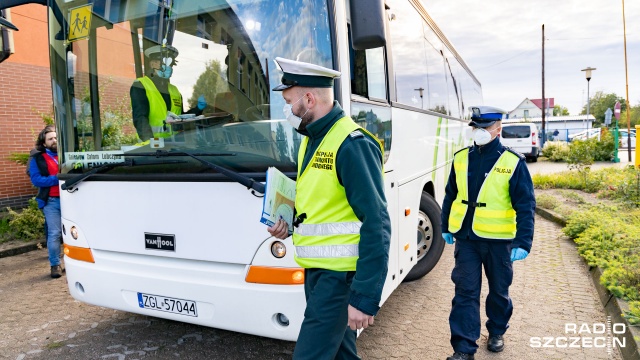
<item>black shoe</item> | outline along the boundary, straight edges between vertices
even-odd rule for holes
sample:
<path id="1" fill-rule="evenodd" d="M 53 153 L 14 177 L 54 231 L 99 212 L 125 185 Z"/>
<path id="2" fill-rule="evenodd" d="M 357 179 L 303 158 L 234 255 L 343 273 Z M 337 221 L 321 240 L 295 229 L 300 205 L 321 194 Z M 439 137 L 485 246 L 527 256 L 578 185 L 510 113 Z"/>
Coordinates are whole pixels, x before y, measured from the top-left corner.
<path id="1" fill-rule="evenodd" d="M 62 270 L 60 265 L 56 265 L 58 266 L 51 266 L 51 278 L 60 278 L 62 275 Z"/>
<path id="2" fill-rule="evenodd" d="M 448 357 L 447 356 L 447 360 L 474 360 L 474 354 L 470 354 L 459 352 L 455 352 L 452 356 Z"/>
<path id="3" fill-rule="evenodd" d="M 487 349 L 492 352 L 499 352 L 503 351 L 504 347 L 504 344 L 503 335 L 490 335 L 487 344 Z"/>

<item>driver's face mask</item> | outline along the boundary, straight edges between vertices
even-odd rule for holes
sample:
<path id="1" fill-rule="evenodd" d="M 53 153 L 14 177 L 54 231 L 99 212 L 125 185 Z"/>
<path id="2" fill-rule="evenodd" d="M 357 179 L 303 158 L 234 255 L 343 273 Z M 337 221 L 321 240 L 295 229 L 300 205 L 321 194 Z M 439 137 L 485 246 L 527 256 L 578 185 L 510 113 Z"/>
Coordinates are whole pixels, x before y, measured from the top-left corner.
<path id="1" fill-rule="evenodd" d="M 173 63 L 173 59 L 169 57 L 164 57 L 161 61 L 160 69 L 156 69 L 156 74 L 160 77 L 165 79 L 169 79 L 171 76 L 173 71 L 171 65 Z"/>
<path id="2" fill-rule="evenodd" d="M 285 104 L 283 108 L 283 112 L 287 120 L 295 129 L 299 129 L 299 127 L 302 121 L 302 117 L 303 117 L 308 113 L 309 109 L 301 116 L 300 117 L 294 114 L 292 110 L 293 106 L 294 105 L 304 98 L 307 95 L 303 95 L 302 97 L 292 104 Z"/>

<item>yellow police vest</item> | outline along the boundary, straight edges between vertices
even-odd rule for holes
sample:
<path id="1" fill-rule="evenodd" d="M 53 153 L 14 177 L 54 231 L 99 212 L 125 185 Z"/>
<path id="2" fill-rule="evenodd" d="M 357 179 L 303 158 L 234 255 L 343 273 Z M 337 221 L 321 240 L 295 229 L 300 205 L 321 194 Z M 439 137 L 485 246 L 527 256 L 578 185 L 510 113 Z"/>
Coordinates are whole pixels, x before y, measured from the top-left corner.
<path id="1" fill-rule="evenodd" d="M 298 178 L 296 184 L 296 198 L 295 203 L 297 215 L 306 214 L 306 218 L 294 229 L 293 238 L 295 249 L 294 259 L 302 268 L 319 268 L 337 271 L 354 271 L 359 254 L 358 249 L 361 223 L 348 203 L 344 187 L 339 183 L 336 170 L 336 161 L 338 149 L 349 134 L 354 131 L 361 131 L 377 141 L 376 137 L 354 123 L 349 117 L 345 116 L 336 122 L 325 136 L 305 169 L 302 169 L 308 138 L 304 136 L 298 155 Z"/>
<path id="2" fill-rule="evenodd" d="M 516 232 L 516 215 L 511 203 L 509 191 L 509 181 L 519 161 L 519 156 L 508 151 L 504 151 L 484 180 L 475 203 L 475 210 L 472 225 L 473 232 L 480 237 L 490 239 L 514 239 Z M 451 206 L 449 217 L 449 231 L 454 234 L 460 230 L 469 205 L 467 178 L 468 180 L 468 160 L 469 148 L 465 148 L 454 155 L 454 168 L 458 190 L 457 196 Z"/>
<path id="3" fill-rule="evenodd" d="M 167 124 L 166 129 L 164 122 L 167 116 L 168 109 L 165 101 L 155 85 L 148 76 L 136 79 L 142 84 L 146 91 L 146 95 L 149 102 L 149 121 L 154 137 L 171 137 L 171 128 Z M 179 116 L 182 112 L 182 98 L 178 88 L 171 84 L 168 84 L 169 95 L 170 95 L 172 105 L 170 111 Z"/>

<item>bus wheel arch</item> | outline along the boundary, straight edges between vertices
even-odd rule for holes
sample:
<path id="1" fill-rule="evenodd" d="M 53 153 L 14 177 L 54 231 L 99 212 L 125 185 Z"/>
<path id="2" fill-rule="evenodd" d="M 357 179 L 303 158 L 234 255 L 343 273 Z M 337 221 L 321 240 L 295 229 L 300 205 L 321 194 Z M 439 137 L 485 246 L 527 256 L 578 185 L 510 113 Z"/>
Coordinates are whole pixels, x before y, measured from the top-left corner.
<path id="1" fill-rule="evenodd" d="M 433 196 L 426 191 L 422 192 L 418 217 L 417 232 L 417 240 L 418 244 L 417 255 L 417 262 L 415 265 L 403 280 L 405 282 L 413 281 L 421 278 L 431 271 L 438 262 L 443 252 L 445 244 L 442 235 L 440 220 L 441 209 Z"/>

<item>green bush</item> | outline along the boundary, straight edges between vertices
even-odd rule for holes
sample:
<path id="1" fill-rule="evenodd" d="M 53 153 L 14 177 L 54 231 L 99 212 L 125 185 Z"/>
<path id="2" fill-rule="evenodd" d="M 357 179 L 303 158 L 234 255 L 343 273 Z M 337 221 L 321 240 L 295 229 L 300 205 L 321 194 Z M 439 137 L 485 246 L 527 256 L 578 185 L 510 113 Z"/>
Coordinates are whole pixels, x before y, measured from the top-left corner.
<path id="1" fill-rule="evenodd" d="M 550 141 L 545 143 L 545 145 L 542 150 L 542 156 L 546 157 L 551 161 L 557 162 L 562 161 L 566 161 L 569 155 L 569 146 L 566 142 L 560 141 Z"/>
<path id="2" fill-rule="evenodd" d="M 579 254 L 585 259 L 590 266 L 597 266 L 604 271 L 599 281 L 616 297 L 630 301 L 630 310 L 624 313 L 631 323 L 640 324 L 640 260 L 640 210 L 630 211 L 618 211 L 617 207 L 601 206 L 584 206 L 570 215 L 567 220 L 567 224 L 563 230 L 565 234 L 573 239 L 577 245 Z"/>
<path id="3" fill-rule="evenodd" d="M 41 239 L 43 238 L 44 216 L 41 210 L 39 210 L 36 200 L 33 198 L 28 201 L 28 206 L 18 213 L 10 208 L 7 208 L 9 215 L 9 219 L 8 224 L 10 236 L 18 240 L 28 241 Z"/>
<path id="4" fill-rule="evenodd" d="M 550 195 L 546 194 L 544 194 L 536 196 L 536 205 L 545 209 L 553 210 L 560 205 L 560 202 L 554 197 Z"/>
<path id="5" fill-rule="evenodd" d="M 571 191 L 560 191 L 561 195 L 565 198 L 573 201 L 579 204 L 585 204 L 586 202 L 583 197 L 578 194 L 578 193 Z"/>

